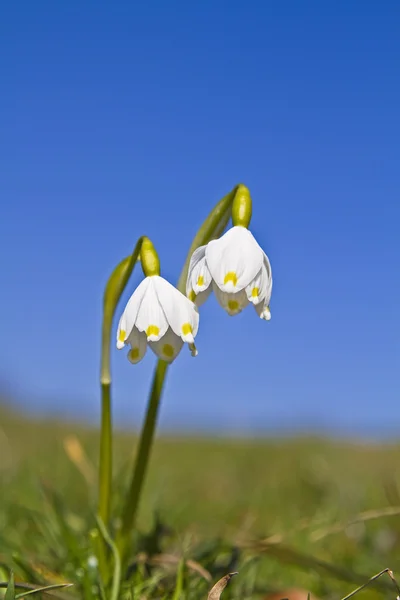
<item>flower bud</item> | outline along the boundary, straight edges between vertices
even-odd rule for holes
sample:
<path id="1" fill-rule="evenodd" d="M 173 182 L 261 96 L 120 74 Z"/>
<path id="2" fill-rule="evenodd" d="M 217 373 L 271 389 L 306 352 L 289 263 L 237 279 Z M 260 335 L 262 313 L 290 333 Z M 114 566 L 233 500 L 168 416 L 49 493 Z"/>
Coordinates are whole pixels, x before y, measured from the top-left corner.
<path id="1" fill-rule="evenodd" d="M 236 192 L 234 200 L 232 206 L 232 220 L 233 226 L 241 226 L 247 228 L 249 226 L 252 214 L 252 202 L 249 190 L 246 186 L 240 184 Z"/>
<path id="2" fill-rule="evenodd" d="M 127 284 L 136 263 L 139 257 L 144 238 L 139 238 L 134 249 L 132 254 L 121 261 L 114 269 L 107 282 L 104 293 L 103 302 L 102 344 L 101 361 L 101 383 L 105 385 L 109 385 L 111 381 L 110 366 L 110 344 L 112 324 L 115 311 L 120 298 Z"/>
<path id="3" fill-rule="evenodd" d="M 158 255 L 152 243 L 149 238 L 145 237 L 143 239 L 140 255 L 143 273 L 147 277 L 158 275 L 160 275 L 160 263 Z"/>

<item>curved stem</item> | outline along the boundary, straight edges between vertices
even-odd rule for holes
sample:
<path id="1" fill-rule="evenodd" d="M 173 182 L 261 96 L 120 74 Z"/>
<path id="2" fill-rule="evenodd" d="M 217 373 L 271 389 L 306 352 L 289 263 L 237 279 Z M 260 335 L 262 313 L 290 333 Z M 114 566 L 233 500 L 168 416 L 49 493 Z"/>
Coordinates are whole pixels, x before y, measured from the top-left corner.
<path id="1" fill-rule="evenodd" d="M 102 332 L 100 381 L 101 385 L 101 423 L 99 469 L 98 514 L 107 528 L 110 515 L 112 472 L 112 424 L 111 401 L 111 371 L 110 367 L 112 323 L 116 308 L 140 254 L 143 238 L 142 236 L 136 244 L 132 254 L 126 258 L 115 268 L 106 285 L 104 294 Z"/>
<path id="2" fill-rule="evenodd" d="M 215 237 L 219 237 L 225 228 L 230 218 L 230 210 L 237 192 L 241 184 L 233 188 L 231 192 L 222 198 L 210 213 L 198 231 L 194 238 L 187 255 L 186 260 L 177 284 L 177 289 L 185 294 L 186 283 L 189 267 L 191 257 L 193 253 L 198 247 L 206 244 Z"/>

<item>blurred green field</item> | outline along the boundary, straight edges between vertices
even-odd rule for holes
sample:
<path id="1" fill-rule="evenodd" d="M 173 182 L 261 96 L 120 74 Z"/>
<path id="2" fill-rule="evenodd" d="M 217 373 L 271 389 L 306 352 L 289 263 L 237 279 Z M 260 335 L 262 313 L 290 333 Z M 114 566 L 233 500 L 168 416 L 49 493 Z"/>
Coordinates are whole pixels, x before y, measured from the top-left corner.
<path id="1" fill-rule="evenodd" d="M 137 527 L 142 534 L 139 543 L 150 554 L 178 559 L 183 553 L 210 572 L 212 579 L 229 570 L 237 570 L 241 573 L 226 593 L 226 597 L 258 596 L 290 586 L 305 588 L 321 598 L 340 598 L 385 567 L 400 571 L 400 444 L 382 445 L 311 438 L 252 440 L 238 440 L 174 437 L 159 437 L 155 445 Z M 56 497 L 76 539 L 86 539 L 89 528 L 93 526 L 98 431 L 77 424 L 28 420 L 4 408 L 0 412 L 0 561 L 3 566 L 13 567 L 20 578 L 35 577 L 37 582 L 69 578 L 67 549 L 58 550 L 57 544 L 63 545 L 62 534 L 52 529 L 52 507 L 48 497 Z M 117 492 L 113 509 L 118 514 L 120 496 L 129 476 L 136 438 L 129 433 L 118 433 L 115 442 L 115 475 Z M 397 598 L 390 581 L 382 578 L 378 586 L 359 595 Z M 188 576 L 199 577 L 198 573 L 189 569 Z"/>

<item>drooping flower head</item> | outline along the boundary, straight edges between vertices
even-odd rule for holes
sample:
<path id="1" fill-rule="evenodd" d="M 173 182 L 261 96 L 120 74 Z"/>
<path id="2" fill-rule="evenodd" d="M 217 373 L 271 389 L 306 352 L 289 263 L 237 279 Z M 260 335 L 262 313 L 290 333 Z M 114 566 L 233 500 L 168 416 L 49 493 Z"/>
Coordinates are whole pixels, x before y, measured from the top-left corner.
<path id="1" fill-rule="evenodd" d="M 210 241 L 207 245 L 199 247 L 193 254 L 191 258 L 186 288 L 187 296 L 200 306 L 214 289 L 219 304 L 232 316 L 240 313 L 249 303 L 253 304 L 260 317 L 267 320 L 271 318 L 269 307 L 272 289 L 272 272 L 269 260 L 247 227 L 251 216 L 251 199 L 247 189 L 243 185 L 244 190 L 240 190 L 235 199 L 232 210 L 233 227 L 217 240 Z"/>
<path id="2" fill-rule="evenodd" d="M 194 339 L 198 331 L 199 315 L 195 305 L 171 284 L 159 275 L 159 262 L 150 256 L 155 251 L 153 246 L 142 249 L 142 266 L 146 277 L 135 290 L 128 302 L 119 322 L 117 334 L 117 348 L 121 349 L 128 343 L 131 347 L 127 357 L 134 364 L 140 361 L 144 356 L 148 345 L 163 360 L 170 363 L 177 357 L 184 343 L 188 343 L 193 356 L 197 354 Z"/>

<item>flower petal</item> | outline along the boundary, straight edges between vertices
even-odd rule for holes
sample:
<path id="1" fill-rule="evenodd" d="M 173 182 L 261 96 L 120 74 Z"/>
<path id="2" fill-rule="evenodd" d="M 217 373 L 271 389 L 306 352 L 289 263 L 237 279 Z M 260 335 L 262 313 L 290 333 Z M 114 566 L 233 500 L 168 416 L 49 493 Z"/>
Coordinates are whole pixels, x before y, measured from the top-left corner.
<path id="1" fill-rule="evenodd" d="M 145 278 L 136 289 L 131 296 L 124 310 L 120 319 L 117 331 L 117 348 L 120 349 L 124 347 L 127 339 L 132 331 L 135 324 L 140 307 L 150 282 L 150 278 Z"/>
<path id="2" fill-rule="evenodd" d="M 169 325 L 175 334 L 180 336 L 184 342 L 192 344 L 197 333 L 199 321 L 199 314 L 195 305 L 172 285 L 160 276 L 153 277 L 157 295 L 160 304 L 164 312 Z"/>
<path id="3" fill-rule="evenodd" d="M 268 257 L 265 252 L 263 252 L 263 256 L 264 258 L 263 262 L 264 266 L 265 267 L 267 272 L 268 278 L 272 283 L 272 268 Z"/>
<path id="4" fill-rule="evenodd" d="M 263 266 L 267 275 L 268 282 L 267 287 L 266 293 L 264 299 L 264 304 L 265 304 L 269 305 L 271 297 L 272 291 L 273 281 L 272 274 L 272 270 L 270 262 L 268 256 L 263 252 L 264 257 Z"/>
<path id="5" fill-rule="evenodd" d="M 255 309 L 260 318 L 269 321 L 271 318 L 271 313 L 267 302 L 263 302 L 256 305 L 255 304 Z"/>
<path id="6" fill-rule="evenodd" d="M 135 327 L 134 327 L 126 341 L 128 343 L 131 345 L 131 350 L 129 351 L 127 356 L 129 361 L 133 364 L 138 363 L 144 356 L 146 352 L 147 348 L 147 338 L 145 332 L 141 332 Z"/>
<path id="7" fill-rule="evenodd" d="M 189 297 L 190 292 L 193 288 L 191 283 L 192 281 L 192 276 L 193 272 L 197 267 L 199 262 L 203 260 L 205 255 L 206 244 L 197 248 L 193 253 L 190 260 L 186 285 L 186 295 Z"/>
<path id="8" fill-rule="evenodd" d="M 267 256 L 264 252 L 264 259 L 262 268 L 250 284 L 246 288 L 246 293 L 250 302 L 256 305 L 266 300 L 268 305 L 270 300 L 272 289 L 272 284 L 271 267 Z"/>
<path id="9" fill-rule="evenodd" d="M 246 286 L 246 292 L 249 302 L 255 305 L 259 304 L 264 298 L 266 293 L 268 282 L 267 275 L 263 266 L 260 271 L 248 286 Z"/>
<path id="10" fill-rule="evenodd" d="M 233 316 L 240 313 L 249 303 L 245 289 L 235 293 L 228 293 L 220 290 L 218 286 L 213 282 L 213 289 L 220 305 L 227 311 L 230 316 Z"/>
<path id="11" fill-rule="evenodd" d="M 168 324 L 166 316 L 159 301 L 156 290 L 155 281 L 157 279 L 161 279 L 157 276 L 152 276 L 147 278 L 149 282 L 145 295 L 140 305 L 135 324 L 137 328 L 140 332 L 144 331 L 147 337 L 147 341 L 158 341 L 166 332 L 168 328 Z"/>
<path id="12" fill-rule="evenodd" d="M 206 246 L 200 246 L 192 255 L 189 267 L 188 278 L 186 288 L 186 294 L 191 300 L 191 293 L 192 291 L 197 295 L 201 292 L 205 291 L 210 285 L 212 280 L 211 275 L 206 264 L 205 253 Z"/>
<path id="13" fill-rule="evenodd" d="M 246 287 L 254 279 L 261 268 L 263 263 L 263 252 L 251 233 L 244 227 L 236 226 L 227 231 L 220 239 L 211 241 L 207 246 L 205 253 L 207 266 L 213 279 L 221 290 L 230 293 L 238 292 Z"/>
<path id="14" fill-rule="evenodd" d="M 183 345 L 183 340 L 177 335 L 176 335 L 170 327 L 161 339 L 155 342 L 149 342 L 150 347 L 155 353 L 158 357 L 167 362 L 170 363 L 176 358 L 180 351 Z"/>

